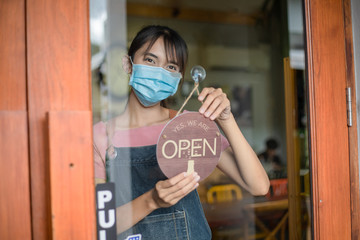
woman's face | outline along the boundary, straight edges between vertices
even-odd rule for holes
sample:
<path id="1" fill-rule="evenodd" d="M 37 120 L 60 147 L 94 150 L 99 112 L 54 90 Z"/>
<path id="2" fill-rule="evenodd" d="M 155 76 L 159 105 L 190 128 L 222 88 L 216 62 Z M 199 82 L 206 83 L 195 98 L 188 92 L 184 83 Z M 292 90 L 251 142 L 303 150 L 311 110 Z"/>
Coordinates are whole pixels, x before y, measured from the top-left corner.
<path id="1" fill-rule="evenodd" d="M 149 44 L 149 43 L 145 44 L 135 53 L 134 58 L 133 60 L 134 64 L 139 64 L 158 67 L 161 67 L 171 72 L 180 72 L 180 69 L 177 63 L 177 62 L 176 58 L 174 59 L 170 59 L 170 56 L 166 53 L 163 39 L 162 37 L 157 39 L 151 48 L 147 51 L 146 51 Z M 175 57 L 175 53 L 174 56 Z"/>

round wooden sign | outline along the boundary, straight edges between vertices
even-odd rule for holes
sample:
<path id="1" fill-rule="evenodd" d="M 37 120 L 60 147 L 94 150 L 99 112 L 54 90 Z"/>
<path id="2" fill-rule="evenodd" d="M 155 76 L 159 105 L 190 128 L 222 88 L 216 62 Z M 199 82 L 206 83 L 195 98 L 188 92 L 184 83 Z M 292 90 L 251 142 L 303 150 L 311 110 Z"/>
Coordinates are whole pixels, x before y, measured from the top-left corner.
<path id="1" fill-rule="evenodd" d="M 200 177 L 200 181 L 207 177 L 215 168 L 218 162 L 221 152 L 221 135 L 216 123 L 197 112 L 186 112 L 176 117 L 169 121 L 160 134 L 157 145 L 157 160 L 162 171 L 168 178 L 170 178 L 182 172 L 189 172 L 187 173 L 197 172 Z"/>

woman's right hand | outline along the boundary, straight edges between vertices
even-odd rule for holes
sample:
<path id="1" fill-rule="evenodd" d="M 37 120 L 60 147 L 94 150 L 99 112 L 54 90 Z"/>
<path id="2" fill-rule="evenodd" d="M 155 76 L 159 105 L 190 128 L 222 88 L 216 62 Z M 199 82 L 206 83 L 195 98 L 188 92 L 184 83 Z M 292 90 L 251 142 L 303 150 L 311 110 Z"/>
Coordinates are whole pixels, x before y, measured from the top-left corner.
<path id="1" fill-rule="evenodd" d="M 176 204 L 180 200 L 193 190 L 198 187 L 198 183 L 200 176 L 195 172 L 188 175 L 185 173 L 181 173 L 169 179 L 162 181 L 158 182 L 153 190 L 152 196 L 157 209 L 158 208 L 164 208 L 169 207 Z"/>

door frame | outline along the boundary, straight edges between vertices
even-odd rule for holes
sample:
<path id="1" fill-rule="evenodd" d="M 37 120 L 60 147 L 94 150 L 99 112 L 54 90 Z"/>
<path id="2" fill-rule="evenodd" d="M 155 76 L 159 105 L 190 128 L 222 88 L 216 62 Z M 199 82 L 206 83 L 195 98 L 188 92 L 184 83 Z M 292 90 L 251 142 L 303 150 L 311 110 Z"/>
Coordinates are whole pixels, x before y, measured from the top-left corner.
<path id="1" fill-rule="evenodd" d="M 320 0 L 304 0 L 304 6 L 307 50 L 306 51 L 308 86 L 309 137 L 312 187 L 313 239 L 358 239 L 359 225 L 358 215 L 359 211 L 359 188 L 356 114 L 352 115 L 353 127 L 348 127 L 347 116 L 346 87 L 352 87 L 354 93 L 355 82 L 353 64 L 351 24 L 351 8 L 349 0 L 330 0 L 325 4 Z M 356 113 L 355 94 L 352 94 L 352 110 Z"/>
<path id="2" fill-rule="evenodd" d="M 40 0 L 16 0 L 2 2 L 0 11 L 13 13 L 19 10 L 19 14 L 3 15 L 6 34 L 0 40 L 0 50 L 10 58 L 0 58 L 0 77 L 0 83 L 9 85 L 8 94 L 0 94 L 1 109 L 3 122 L 18 118 L 11 111 L 22 111 L 18 120 L 27 126 L 18 130 L 27 141 L 22 143 L 28 150 L 19 158 L 27 174 L 18 174 L 18 181 L 6 181 L 10 186 L 3 191 L 2 205 L 10 206 L 14 201 L 14 194 L 11 189 L 20 190 L 16 184 L 20 182 L 29 192 L 23 199 L 25 208 L 14 208 L 11 214 L 5 213 L 7 222 L 0 227 L 0 232 L 19 233 L 18 220 L 25 218 L 25 225 L 21 232 L 25 238 L 34 239 L 68 238 L 75 232 L 86 232 L 87 239 L 95 239 L 95 206 L 93 196 L 94 190 L 93 167 L 85 167 L 92 162 L 91 129 L 91 90 L 89 24 L 89 2 L 77 0 L 60 2 Z M 355 87 L 351 23 L 351 11 L 350 0 L 330 0 L 325 4 L 320 0 L 304 0 L 304 6 L 307 50 L 308 102 L 310 157 L 311 162 L 313 229 L 314 239 L 357 239 L 359 235 L 359 173 L 357 145 L 356 114 L 352 114 L 353 126 L 348 128 L 346 113 L 347 108 L 345 87 Z M 3 179 L 12 180 L 20 165 L 7 165 L 6 171 L 2 174 Z M 17 156 L 2 149 L 1 167 Z M 73 154 L 69 142 L 78 145 L 85 154 L 80 162 L 78 156 Z M 18 143 L 14 134 L 9 134 L 15 139 L 6 139 L 8 146 L 18 150 Z M 71 194 L 78 190 L 89 197 L 74 200 Z M 73 139 L 69 139 L 60 133 L 71 130 L 75 132 Z M 60 195 L 68 197 L 66 201 L 58 201 L 50 197 Z M 19 89 L 12 88 L 13 78 L 23 88 Z M 355 94 L 352 94 L 352 110 L 356 113 Z M 71 227 L 67 219 L 70 215 L 77 224 Z M 21 69 L 12 67 L 20 63 L 24 64 Z M 17 27 L 11 28 L 15 16 Z M 69 215 L 60 217 L 64 209 Z M 70 157 L 64 162 L 63 153 Z M 80 126 L 83 121 L 87 123 L 85 128 Z"/>
<path id="3" fill-rule="evenodd" d="M 351 104 L 352 116 L 352 126 L 348 128 L 349 140 L 349 152 L 350 156 L 349 160 L 350 168 L 351 210 L 351 224 L 352 240 L 356 240 L 360 238 L 360 194 L 359 169 L 358 146 L 358 138 L 357 109 L 357 105 L 355 69 L 354 62 L 355 62 L 354 55 L 353 27 L 352 22 L 351 0 L 343 0 L 344 13 L 345 37 L 346 65 L 346 78 L 347 88 L 352 89 L 351 94 L 351 98 L 352 106 Z"/>

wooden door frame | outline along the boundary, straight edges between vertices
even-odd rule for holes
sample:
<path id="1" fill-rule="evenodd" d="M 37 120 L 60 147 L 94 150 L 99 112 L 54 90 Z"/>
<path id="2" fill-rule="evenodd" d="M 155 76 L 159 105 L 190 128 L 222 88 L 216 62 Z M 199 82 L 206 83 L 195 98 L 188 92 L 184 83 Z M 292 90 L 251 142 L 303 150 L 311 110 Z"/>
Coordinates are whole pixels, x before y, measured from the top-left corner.
<path id="1" fill-rule="evenodd" d="M 89 19 L 89 0 L 78 0 L 52 1 L 44 0 L 27 0 L 25 14 L 26 20 L 27 103 L 28 111 L 31 189 L 32 225 L 32 238 L 41 240 L 50 239 L 96 239 L 95 199 L 94 172 L 92 138 L 91 89 L 91 79 Z"/>
<path id="2" fill-rule="evenodd" d="M 352 89 L 351 99 L 352 105 L 351 104 L 352 112 L 352 126 L 348 128 L 349 140 L 349 152 L 350 156 L 349 160 L 350 168 L 351 209 L 351 224 L 352 240 L 358 240 L 360 237 L 360 197 L 359 170 L 358 145 L 357 117 L 356 92 L 356 84 L 354 64 L 354 57 L 352 16 L 351 12 L 351 0 L 343 0 L 344 23 L 345 27 L 344 31 L 345 37 L 346 65 L 346 79 L 347 87 Z"/>
<path id="3" fill-rule="evenodd" d="M 306 29 L 308 89 L 310 156 L 311 162 L 313 229 L 314 239 L 358 239 L 359 225 L 359 184 L 357 142 L 356 107 L 355 94 L 352 94 L 353 126 L 348 128 L 347 123 L 347 114 L 346 87 L 352 87 L 354 93 L 355 85 L 352 50 L 351 17 L 350 0 L 333 0 L 325 2 L 320 0 L 304 0 L 305 23 Z"/>
<path id="4" fill-rule="evenodd" d="M 96 239 L 95 200 L 92 136 L 90 47 L 89 26 L 89 0 L 75 0 L 60 1 L 36 0 L 6 0 L 0 2 L 0 123 L 0 157 L 1 189 L 0 200 L 1 204 L 0 217 L 0 239 Z"/>
<path id="5" fill-rule="evenodd" d="M 25 0 L 13 0 L 11 1 L 0 1 L 0 111 L 0 174 L 1 178 L 0 187 L 0 239 L 31 239 L 32 228 L 31 221 L 31 216 L 29 162 L 28 127 L 27 121 L 28 117 L 27 111 L 26 70 L 26 60 L 25 7 Z"/>
<path id="6" fill-rule="evenodd" d="M 17 128 L 21 137 L 27 140 L 22 142 L 11 140 L 6 141 L 13 147 L 0 149 L 3 155 L 1 165 L 6 167 L 4 178 L 16 190 L 23 192 L 18 183 L 28 191 L 22 199 L 25 203 L 6 216 L 10 224 L 6 234 L 18 233 L 26 238 L 40 239 L 65 238 L 78 233 L 78 239 L 95 239 L 95 213 L 93 177 L 93 166 L 87 168 L 92 162 L 91 134 L 91 99 L 89 25 L 88 1 L 79 1 L 14 0 L 2 2 L 0 12 L 11 12 L 16 21 L 9 15 L 1 14 L 0 18 L 6 32 L 1 39 L 0 49 L 8 58 L 0 59 L 0 83 L 8 84 L 5 93 L 0 95 L 1 123 L 5 129 L 9 123 L 15 122 L 26 127 Z M 351 23 L 350 0 L 330 0 L 326 2 L 319 0 L 304 0 L 307 52 L 310 151 L 313 207 L 313 233 L 315 239 L 359 239 L 359 183 L 357 143 L 355 94 L 352 95 L 353 127 L 347 128 L 345 87 L 355 88 Z M 18 198 L 10 192 L 6 190 L 6 206 L 17 205 Z M 20 142 L 26 150 L 20 156 L 11 154 Z M 23 167 L 20 179 L 12 181 L 14 173 L 19 173 L 19 166 Z M 71 194 L 80 192 L 87 197 L 74 199 Z M 84 154 L 80 157 L 71 145 L 79 147 Z M 15 165 L 6 165 L 12 158 L 20 163 Z M 7 128 L 9 135 L 15 136 L 12 128 Z M 73 131 L 74 135 L 62 135 L 68 131 Z M 24 220 L 19 231 L 19 219 Z M 60 201 L 55 196 L 67 197 Z M 77 224 L 69 224 L 69 219 Z"/>

